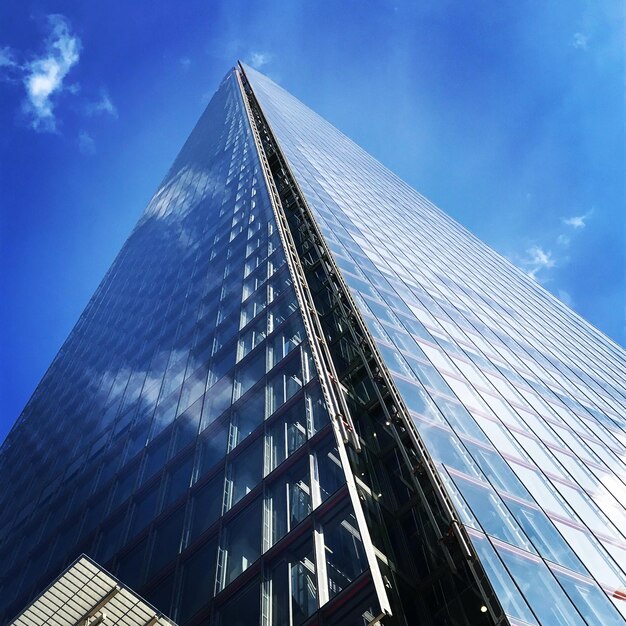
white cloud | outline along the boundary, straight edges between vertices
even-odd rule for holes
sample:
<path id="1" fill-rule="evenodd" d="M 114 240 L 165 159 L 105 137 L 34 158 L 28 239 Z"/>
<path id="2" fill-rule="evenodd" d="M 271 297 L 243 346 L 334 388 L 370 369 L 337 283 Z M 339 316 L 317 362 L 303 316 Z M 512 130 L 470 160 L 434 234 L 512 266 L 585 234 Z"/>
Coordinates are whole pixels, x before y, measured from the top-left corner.
<path id="1" fill-rule="evenodd" d="M 570 237 L 564 234 L 559 234 L 557 238 L 557 244 L 561 246 L 566 247 L 571 243 L 571 241 Z"/>
<path id="2" fill-rule="evenodd" d="M 23 69 L 17 57 L 16 51 L 8 46 L 0 47 L 0 79 L 2 82 L 17 83 L 21 83 L 21 76 Z"/>
<path id="3" fill-rule="evenodd" d="M 248 61 L 251 66 L 258 69 L 271 62 L 273 55 L 263 52 L 252 52 L 249 57 Z"/>
<path id="4" fill-rule="evenodd" d="M 538 246 L 532 246 L 526 251 L 527 257 L 523 261 L 527 273 L 532 279 L 537 280 L 537 274 L 539 271 L 553 268 L 557 264 L 551 252 L 545 250 Z"/>
<path id="5" fill-rule="evenodd" d="M 102 90 L 100 99 L 94 102 L 88 103 L 85 108 L 87 115 L 93 116 L 97 115 L 106 114 L 116 118 L 118 117 L 118 112 L 116 107 L 111 100 L 106 90 Z"/>
<path id="6" fill-rule="evenodd" d="M 586 225 L 586 221 L 591 215 L 592 211 L 590 211 L 585 214 L 580 216 L 574 216 L 567 218 L 562 218 L 563 223 L 576 229 L 583 229 Z"/>
<path id="7" fill-rule="evenodd" d="M 571 295 L 565 290 L 562 289 L 557 291 L 557 297 L 566 305 L 570 307 L 574 306 L 573 305 L 573 301 Z"/>
<path id="8" fill-rule="evenodd" d="M 6 46 L 1 48 L 0 49 L 0 68 L 15 67 L 18 65 L 15 59 L 15 53 L 10 47 Z"/>
<path id="9" fill-rule="evenodd" d="M 186 72 L 188 70 L 191 64 L 191 59 L 187 57 L 181 57 L 179 60 L 180 64 Z"/>
<path id="10" fill-rule="evenodd" d="M 574 34 L 572 45 L 575 49 L 588 50 L 588 43 L 589 37 L 582 33 L 578 32 Z"/>
<path id="11" fill-rule="evenodd" d="M 92 136 L 88 132 L 83 130 L 79 133 L 78 140 L 78 144 L 80 152 L 86 155 L 91 155 L 95 154 L 95 142 Z"/>
<path id="12" fill-rule="evenodd" d="M 53 94 L 63 91 L 63 81 L 72 67 L 78 62 L 80 55 L 81 43 L 79 38 L 71 34 L 67 20 L 62 15 L 49 15 L 48 20 L 51 32 L 46 42 L 46 51 L 43 57 L 34 59 L 25 66 L 26 73 L 23 80 L 26 89 L 27 97 L 25 108 L 31 117 L 31 125 L 35 130 L 56 131 L 56 122 L 54 111 Z"/>

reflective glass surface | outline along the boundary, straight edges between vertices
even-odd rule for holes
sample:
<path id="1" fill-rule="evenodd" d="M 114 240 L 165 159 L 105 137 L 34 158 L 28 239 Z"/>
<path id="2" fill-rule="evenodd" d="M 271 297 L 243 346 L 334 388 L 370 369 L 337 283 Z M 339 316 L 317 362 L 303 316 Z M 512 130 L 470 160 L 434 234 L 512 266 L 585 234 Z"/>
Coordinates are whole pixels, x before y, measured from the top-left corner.
<path id="1" fill-rule="evenodd" d="M 0 459 L 0 624 L 16 614 L 81 552 L 87 553 L 180 624 L 301 624 L 364 570 L 356 530 L 349 547 L 337 521 L 337 509 L 343 510 L 345 528 L 351 528 L 352 511 L 341 466 L 327 467 L 337 456 L 333 431 L 324 405 L 236 75 L 230 71 L 2 447 Z M 321 506 L 332 495 L 334 508 Z"/>
<path id="2" fill-rule="evenodd" d="M 229 72 L 0 451 L 0 623 L 16 614 L 81 552 L 87 553 L 182 626 L 206 624 L 360 624 L 372 622 L 380 613 L 371 575 L 370 532 L 387 588 L 423 603 L 416 614 L 385 623 L 479 623 L 479 615 L 462 615 L 453 593 L 415 594 L 415 584 L 433 579 L 440 543 L 412 498 L 411 479 L 387 428 L 364 414 L 376 407 L 372 380 L 352 380 L 345 392 L 363 413 L 356 427 L 365 447 L 360 456 L 349 450 L 355 476 L 347 476 L 312 356 L 318 338 L 308 337 L 281 239 L 237 75 Z M 420 436 L 430 453 L 498 599 L 512 624 L 624 624 L 626 613 L 626 361 L 623 351 L 282 89 L 250 68 L 244 68 L 255 95 Z M 339 340 L 331 346 L 338 371 L 350 370 L 350 347 Z M 329 340 L 346 330 L 332 312 L 324 318 Z M 354 505 L 355 493 L 367 516 L 368 533 Z"/>
<path id="3" fill-rule="evenodd" d="M 624 351 L 479 240 L 288 93 L 251 68 L 245 70 L 258 101 L 370 331 L 464 521 L 489 579 L 512 622 L 520 624 L 622 624 L 626 623 L 626 360 Z"/>

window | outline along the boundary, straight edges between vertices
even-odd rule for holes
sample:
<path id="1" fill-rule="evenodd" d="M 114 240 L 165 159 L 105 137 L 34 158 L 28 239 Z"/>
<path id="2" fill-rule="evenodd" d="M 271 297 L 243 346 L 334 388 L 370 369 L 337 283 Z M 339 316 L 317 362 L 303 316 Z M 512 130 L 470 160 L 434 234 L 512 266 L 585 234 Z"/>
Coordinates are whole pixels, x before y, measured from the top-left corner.
<path id="1" fill-rule="evenodd" d="M 294 316 L 283 326 L 276 331 L 269 341 L 269 368 L 274 367 L 296 347 L 301 343 L 304 337 L 304 330 L 301 322 L 299 318 Z"/>
<path id="2" fill-rule="evenodd" d="M 174 513 L 164 520 L 162 520 L 154 530 L 153 537 L 153 543 L 151 549 L 152 554 L 149 565 L 148 580 L 177 555 L 180 549 L 185 510 L 184 506 L 177 509 Z"/>
<path id="3" fill-rule="evenodd" d="M 148 480 L 160 470 L 161 470 L 166 461 L 168 450 L 170 437 L 166 435 L 148 448 L 145 458 L 144 468 L 142 482 L 144 483 Z"/>
<path id="4" fill-rule="evenodd" d="M 273 373 L 268 384 L 268 391 L 269 395 L 268 399 L 269 411 L 270 415 L 281 406 L 287 400 L 297 392 L 303 385 L 303 378 L 301 368 L 301 363 L 299 358 L 290 358 L 288 362 L 279 367 L 278 371 Z"/>
<path id="5" fill-rule="evenodd" d="M 199 445 L 197 448 L 197 466 L 195 480 L 199 480 L 219 462 L 223 459 L 226 453 L 228 430 L 228 421 L 223 419 L 213 425 L 201 436 Z"/>
<path id="6" fill-rule="evenodd" d="M 178 407 L 177 412 L 179 415 L 185 411 L 204 394 L 207 376 L 207 367 L 203 365 L 190 374 L 183 384 Z"/>
<path id="7" fill-rule="evenodd" d="M 248 584 L 244 589 L 228 600 L 218 610 L 218 622 L 219 626 L 249 626 L 261 623 L 260 590 L 260 582 L 258 578 Z"/>
<path id="8" fill-rule="evenodd" d="M 237 360 L 240 360 L 253 350 L 265 339 L 266 333 L 266 319 L 263 317 L 251 327 L 242 333 L 239 339 L 238 345 Z"/>
<path id="9" fill-rule="evenodd" d="M 177 623 L 184 624 L 207 603 L 214 596 L 215 582 L 215 569 L 217 549 L 217 540 L 213 539 L 193 552 L 193 555 L 182 564 L 182 586 L 179 610 L 177 617 Z"/>
<path id="10" fill-rule="evenodd" d="M 265 389 L 261 387 L 248 394 L 242 401 L 234 405 L 231 416 L 228 445 L 228 450 L 231 451 L 244 440 L 263 422 L 265 411 Z"/>
<path id="11" fill-rule="evenodd" d="M 261 349 L 237 367 L 234 391 L 234 400 L 238 399 L 243 395 L 256 383 L 264 376 L 266 369 L 266 355 L 264 349 Z"/>
<path id="12" fill-rule="evenodd" d="M 338 452 L 331 440 L 327 440 L 315 453 L 317 466 L 319 485 L 322 501 L 327 499 L 331 495 L 341 486 L 345 483 L 345 476 L 339 458 Z"/>
<path id="13" fill-rule="evenodd" d="M 133 466 L 124 468 L 117 480 L 115 485 L 110 507 L 110 510 L 113 511 L 131 495 L 134 486 L 137 479 L 139 464 L 135 463 Z"/>
<path id="14" fill-rule="evenodd" d="M 222 512 L 222 507 L 224 484 L 224 477 L 223 472 L 220 472 L 207 483 L 198 489 L 193 495 L 191 499 L 191 521 L 189 537 L 189 543 L 192 542 L 215 522 Z"/>
<path id="15" fill-rule="evenodd" d="M 158 498 L 158 492 L 159 486 L 155 484 L 149 491 L 138 498 L 133 506 L 132 518 L 129 533 L 129 540 L 134 537 L 141 531 L 154 519 Z"/>
<path id="16" fill-rule="evenodd" d="M 554 573 L 558 580 L 565 589 L 570 598 L 590 626 L 605 626 L 609 624 L 618 623 L 621 621 L 621 617 L 606 595 L 598 586 L 595 582 L 589 579 L 585 580 L 578 577 L 571 576 L 563 572 L 555 571 Z"/>
<path id="17" fill-rule="evenodd" d="M 198 433 L 203 399 L 202 396 L 190 406 L 183 413 L 178 416 L 174 429 L 173 446 L 172 455 L 174 455 L 195 440 Z"/>
<path id="18" fill-rule="evenodd" d="M 222 588 L 226 586 L 244 571 L 261 555 L 262 504 L 261 499 L 257 500 L 240 512 L 236 517 L 225 524 L 222 532 L 220 553 L 221 581 Z"/>
<path id="19" fill-rule="evenodd" d="M 343 589 L 366 569 L 367 563 L 360 535 L 357 529 L 356 519 L 351 512 L 347 512 L 329 524 L 325 525 L 323 530 L 324 534 L 325 554 L 327 565 L 329 592 L 329 598 L 333 597 Z"/>
<path id="20" fill-rule="evenodd" d="M 304 395 L 288 409 L 280 414 L 267 430 L 267 434 L 270 457 L 267 472 L 271 471 L 307 441 L 307 414 Z"/>
<path id="21" fill-rule="evenodd" d="M 506 549 L 500 548 L 498 552 L 538 618 L 540 623 L 555 626 L 584 626 L 584 621 L 565 595 L 548 568 L 539 559 Z"/>
<path id="22" fill-rule="evenodd" d="M 212 386 L 205 394 L 201 425 L 201 431 L 218 418 L 231 404 L 233 380 L 231 376 L 225 376 Z"/>
<path id="23" fill-rule="evenodd" d="M 166 476 L 164 484 L 164 492 L 162 509 L 166 509 L 172 503 L 184 494 L 190 485 L 191 475 L 193 464 L 193 457 L 190 453 L 185 459 L 169 470 Z"/>
<path id="24" fill-rule="evenodd" d="M 452 475 L 454 482 L 484 530 L 489 534 L 509 543 L 534 552 L 534 549 L 500 498 L 488 487 L 460 477 L 456 475 Z"/>
<path id="25" fill-rule="evenodd" d="M 309 476 L 309 457 L 307 456 L 294 466 L 290 467 L 287 473 L 280 476 L 280 479 L 269 486 L 266 498 L 266 514 L 267 518 L 265 524 L 266 530 L 265 545 L 267 549 L 308 516 L 311 511 L 311 494 Z"/>
<path id="26" fill-rule="evenodd" d="M 558 532 L 548 516 L 537 508 L 505 497 L 505 502 L 526 534 L 545 558 L 581 573 L 586 573 L 586 571 L 570 547 Z"/>
<path id="27" fill-rule="evenodd" d="M 224 499 L 225 511 L 229 509 L 254 488 L 261 481 L 263 468 L 263 439 L 259 438 L 234 458 L 230 462 L 227 467 Z"/>
<path id="28" fill-rule="evenodd" d="M 500 601 L 506 614 L 514 618 L 518 618 L 526 623 L 537 626 L 538 622 L 533 615 L 524 598 L 519 592 L 510 575 L 498 557 L 490 542 L 485 536 L 472 533 L 473 544 L 477 551 L 482 566 L 483 566 L 496 595 Z"/>
<path id="29" fill-rule="evenodd" d="M 118 579 L 131 588 L 138 588 L 142 583 L 144 578 L 143 574 L 144 558 L 148 541 L 146 537 L 136 546 L 119 560 L 116 575 Z"/>

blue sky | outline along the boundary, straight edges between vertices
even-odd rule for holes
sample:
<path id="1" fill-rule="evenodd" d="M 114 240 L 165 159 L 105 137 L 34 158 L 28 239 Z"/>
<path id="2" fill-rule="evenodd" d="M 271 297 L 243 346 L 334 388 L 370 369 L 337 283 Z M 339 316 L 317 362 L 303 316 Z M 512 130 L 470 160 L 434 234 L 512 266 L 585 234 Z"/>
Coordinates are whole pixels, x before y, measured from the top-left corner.
<path id="1" fill-rule="evenodd" d="M 162 178 L 223 75 L 240 58 L 268 74 L 497 250 L 512 260 L 618 343 L 625 344 L 625 150 L 623 62 L 624 15 L 621 1 L 570 0 L 566 2 L 358 1 L 163 1 L 51 2 L 5 2 L 0 10 L 0 352 L 0 441 L 15 420 Z"/>

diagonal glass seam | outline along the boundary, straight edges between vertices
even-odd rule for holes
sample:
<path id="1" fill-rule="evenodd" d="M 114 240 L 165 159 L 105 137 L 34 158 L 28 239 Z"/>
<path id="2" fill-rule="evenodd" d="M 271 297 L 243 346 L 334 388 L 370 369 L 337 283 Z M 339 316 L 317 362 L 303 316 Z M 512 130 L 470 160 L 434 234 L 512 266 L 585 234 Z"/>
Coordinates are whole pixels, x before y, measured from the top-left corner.
<path id="1" fill-rule="evenodd" d="M 282 204 L 267 157 L 252 108 L 253 106 L 265 133 L 269 136 L 270 131 L 245 76 L 244 68 L 239 64 L 235 71 L 250 126 L 275 215 L 277 226 L 305 326 L 323 394 L 326 401 L 347 486 L 380 608 L 381 613 L 369 623 L 374 626 L 386 615 L 391 615 L 392 611 L 385 584 L 368 528 L 346 449 L 346 445 L 349 441 L 358 451 L 360 445 L 354 429 L 330 354 L 326 345 L 314 302 L 307 284 L 295 244 L 291 235 Z M 316 532 L 316 541 L 321 544 L 315 553 L 321 557 L 316 565 L 320 579 L 320 606 L 330 599 L 321 595 L 327 595 L 328 590 L 323 538 Z"/>
<path id="2" fill-rule="evenodd" d="M 383 359 L 325 239 L 272 130 L 271 126 L 245 74 L 245 68 L 239 64 L 241 86 L 245 95 L 247 112 L 252 115 L 249 106 L 253 108 L 277 158 L 284 183 L 293 189 L 300 216 L 306 223 L 312 243 L 319 251 L 328 275 L 336 291 L 335 295 L 347 313 L 348 326 L 361 355 L 362 361 L 372 381 L 379 381 L 374 386 L 387 419 L 386 424 L 392 431 L 398 442 L 398 448 L 410 470 L 420 496 L 439 539 L 439 543 L 452 570 L 456 571 L 456 564 L 446 544 L 453 538 L 471 571 L 474 581 L 491 616 L 496 624 L 508 624 L 508 619 L 489 581 L 458 513 L 436 468 L 433 460 L 409 413 L 405 403 Z M 419 476 L 424 476 L 436 495 L 440 509 L 445 515 L 447 526 L 442 532 L 437 522 L 435 514 L 420 482 Z M 418 464 L 411 460 L 396 426 L 409 434 L 412 449 L 418 460 Z M 277 222 L 285 221 L 283 201 L 278 196 L 277 205 Z M 351 438 L 344 439 L 344 443 L 351 443 L 360 452 L 360 444 Z M 382 389 L 390 395 L 390 401 L 384 401 Z M 264 154 L 262 160 L 269 168 L 268 160 Z M 347 412 L 346 417 L 350 425 L 353 420 Z M 258 151 L 265 153 L 262 142 Z M 275 182 L 271 181 L 272 186 L 276 192 Z M 340 396 L 344 395 L 340 383 Z M 313 304 L 313 314 L 318 317 Z M 368 361 L 373 361 L 374 367 L 370 366 Z M 325 344 L 325 339 L 321 336 L 321 342 Z M 270 177 L 274 175 L 270 167 Z"/>

